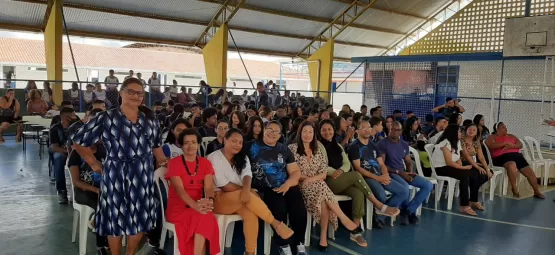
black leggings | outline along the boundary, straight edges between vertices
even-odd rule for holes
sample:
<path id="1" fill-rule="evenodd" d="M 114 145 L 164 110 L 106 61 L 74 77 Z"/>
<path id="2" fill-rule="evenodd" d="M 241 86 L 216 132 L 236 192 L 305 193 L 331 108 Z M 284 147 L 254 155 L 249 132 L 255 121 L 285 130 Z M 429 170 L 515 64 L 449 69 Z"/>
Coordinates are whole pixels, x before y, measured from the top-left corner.
<path id="1" fill-rule="evenodd" d="M 78 188 L 75 188 L 74 191 L 75 200 L 77 203 L 85 205 L 90 207 L 96 210 L 98 202 L 98 194 L 90 191 L 84 191 Z M 108 247 L 107 237 L 98 235 L 98 233 L 95 233 L 96 237 L 96 244 L 97 248 Z"/>
<path id="2" fill-rule="evenodd" d="M 263 195 L 263 199 L 277 221 L 286 223 L 289 218 L 289 224 L 294 232 L 293 236 L 287 240 L 281 239 L 278 235 L 274 235 L 274 239 L 280 247 L 281 246 L 290 245 L 294 255 L 296 252 L 296 246 L 302 243 L 305 244 L 305 233 L 307 225 L 307 213 L 304 201 L 299 186 L 293 186 L 283 195 L 275 192 L 269 188 L 262 189 Z"/>
<path id="3" fill-rule="evenodd" d="M 473 167 L 472 169 L 468 170 L 461 170 L 453 168 L 449 166 L 443 166 L 445 167 L 435 168 L 437 175 L 450 177 L 459 180 L 460 200 L 460 206 L 469 206 L 469 201 L 478 202 L 478 196 L 480 187 L 486 182 L 488 181 L 488 176 L 480 173 L 479 170 Z"/>

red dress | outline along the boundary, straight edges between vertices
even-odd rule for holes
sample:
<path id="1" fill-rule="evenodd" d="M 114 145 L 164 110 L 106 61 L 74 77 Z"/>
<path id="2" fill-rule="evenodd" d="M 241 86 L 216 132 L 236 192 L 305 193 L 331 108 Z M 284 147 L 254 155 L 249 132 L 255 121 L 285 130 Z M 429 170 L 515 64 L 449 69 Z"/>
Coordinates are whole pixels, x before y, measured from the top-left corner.
<path id="1" fill-rule="evenodd" d="M 166 215 L 167 221 L 173 223 L 176 229 L 176 234 L 179 242 L 178 246 L 179 250 L 182 255 L 190 255 L 194 254 L 194 235 L 199 234 L 205 237 L 209 243 L 210 254 L 216 254 L 220 252 L 219 235 L 219 229 L 217 221 L 213 213 L 202 214 L 191 208 L 187 207 L 186 203 L 179 197 L 174 187 L 170 185 Z M 188 174 L 183 163 L 183 158 L 181 155 L 170 160 L 168 164 L 168 171 L 166 175 L 166 180 L 177 176 L 182 179 L 185 190 L 193 200 L 198 200 L 203 197 L 204 183 L 204 179 L 206 175 L 214 175 L 214 170 L 211 163 L 207 159 L 197 156 L 198 162 L 198 172 L 194 177 Z M 190 173 L 194 174 L 196 166 L 196 162 L 186 162 Z"/>

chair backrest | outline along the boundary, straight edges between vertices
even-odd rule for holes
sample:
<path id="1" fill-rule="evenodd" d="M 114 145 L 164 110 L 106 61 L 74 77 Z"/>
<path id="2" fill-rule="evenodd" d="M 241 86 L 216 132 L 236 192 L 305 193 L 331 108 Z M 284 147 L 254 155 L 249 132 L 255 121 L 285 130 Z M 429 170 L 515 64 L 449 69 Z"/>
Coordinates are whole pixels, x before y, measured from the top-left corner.
<path id="1" fill-rule="evenodd" d="M 70 178 L 71 186 L 71 195 L 72 193 L 71 198 L 72 196 L 75 203 L 74 185 L 72 177 L 72 174 L 70 169 L 66 167 L 67 170 Z"/>
<path id="2" fill-rule="evenodd" d="M 432 173 L 432 177 L 436 177 L 437 176 L 434 165 L 432 160 L 432 156 L 433 150 L 435 146 L 434 144 L 428 144 L 426 145 L 425 146 L 425 150 L 428 154 L 429 160 L 430 158 L 430 162 Z"/>
<path id="3" fill-rule="evenodd" d="M 526 142 L 530 149 L 532 159 L 535 160 L 536 160 L 536 155 L 534 154 L 537 154 L 538 159 L 544 160 L 542 153 L 541 154 L 541 149 L 539 141 L 534 138 L 529 136 L 525 136 L 524 138 Z"/>
<path id="4" fill-rule="evenodd" d="M 422 169 L 419 155 L 418 151 L 414 148 L 410 146 L 409 147 L 409 152 L 412 153 L 412 154 L 414 158 L 415 164 L 417 171 L 418 175 L 422 176 L 423 177 L 425 176 Z"/>
<path id="5" fill-rule="evenodd" d="M 490 169 L 493 168 L 492 158 L 488 147 L 487 146 L 485 140 L 482 141 L 482 142 L 484 146 L 483 148 L 486 149 L 482 152 L 486 155 L 487 155 L 488 160 L 489 164 L 488 166 Z"/>
<path id="6" fill-rule="evenodd" d="M 524 155 L 525 159 L 529 161 L 533 160 L 532 159 L 530 155 L 530 153 L 529 149 L 527 145 L 523 140 L 519 138 L 519 142 L 520 141 L 522 145 L 522 149 L 521 150 Z"/>
<path id="7" fill-rule="evenodd" d="M 199 148 L 199 154 L 204 157 L 206 156 L 205 153 L 206 153 L 207 145 L 211 142 L 217 138 L 215 137 L 203 137 L 202 139 L 201 146 Z"/>
<path id="8" fill-rule="evenodd" d="M 168 198 L 168 194 L 169 190 L 168 187 L 169 187 L 168 183 L 165 179 L 168 169 L 165 167 L 161 167 L 154 171 L 154 179 L 156 186 L 157 191 L 161 209 L 162 213 L 163 220 L 164 222 L 166 221 L 165 214 L 164 197 L 161 190 L 160 183 L 162 183 L 166 192 L 166 201 Z"/>

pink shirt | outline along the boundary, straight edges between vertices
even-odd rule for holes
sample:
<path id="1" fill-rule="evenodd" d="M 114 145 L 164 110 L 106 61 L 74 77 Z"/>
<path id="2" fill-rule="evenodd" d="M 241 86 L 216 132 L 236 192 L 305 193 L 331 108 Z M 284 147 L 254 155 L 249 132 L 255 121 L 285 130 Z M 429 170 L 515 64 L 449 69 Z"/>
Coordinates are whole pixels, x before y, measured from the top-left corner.
<path id="1" fill-rule="evenodd" d="M 499 147 L 501 148 L 491 149 L 491 154 L 492 158 L 494 158 L 502 155 L 508 153 L 519 153 L 521 149 L 515 148 L 511 148 L 504 150 L 503 151 L 503 147 Z M 495 138 L 495 142 L 502 143 L 507 142 L 515 144 L 517 143 L 517 138 L 508 135 L 502 136 L 497 136 L 496 134 Z"/>

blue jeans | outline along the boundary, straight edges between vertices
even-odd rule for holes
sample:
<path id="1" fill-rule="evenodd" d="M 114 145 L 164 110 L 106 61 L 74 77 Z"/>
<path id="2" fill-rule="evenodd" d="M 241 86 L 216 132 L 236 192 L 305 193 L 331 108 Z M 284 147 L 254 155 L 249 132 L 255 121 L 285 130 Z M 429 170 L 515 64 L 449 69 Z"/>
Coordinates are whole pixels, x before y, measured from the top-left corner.
<path id="1" fill-rule="evenodd" d="M 401 184 L 407 189 L 409 189 L 409 184 L 414 187 L 418 188 L 419 190 L 411 201 L 410 197 L 410 193 L 406 198 L 401 205 L 401 208 L 406 209 L 410 213 L 415 213 L 420 206 L 426 199 L 431 192 L 433 188 L 433 184 L 425 178 L 421 176 L 414 176 L 412 182 L 408 183 L 400 176 L 392 173 L 391 177 L 392 179 Z"/>
<path id="2" fill-rule="evenodd" d="M 371 189 L 375 197 L 381 202 L 385 204 L 390 207 L 400 208 L 405 201 L 410 195 L 408 185 L 405 186 L 406 182 L 402 183 L 399 182 L 393 178 L 391 179 L 391 183 L 387 185 L 384 185 L 373 179 L 365 178 L 365 180 Z M 377 215 L 377 219 L 384 220 L 385 216 L 381 215 Z M 386 190 L 391 193 L 391 197 L 387 200 Z"/>
<path id="3" fill-rule="evenodd" d="M 67 191 L 66 186 L 65 169 L 65 165 L 67 157 L 67 155 L 63 153 L 54 152 L 53 155 L 53 170 L 56 183 L 56 188 L 58 192 L 63 191 Z"/>

